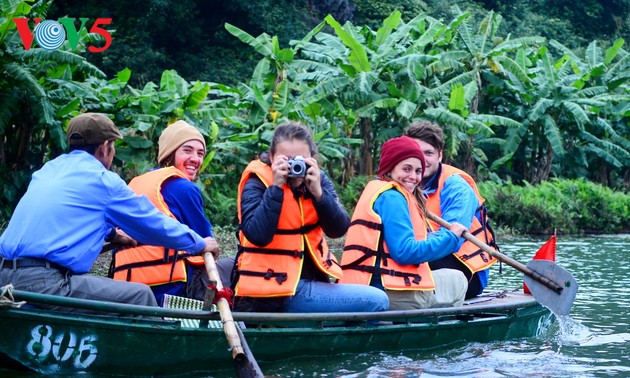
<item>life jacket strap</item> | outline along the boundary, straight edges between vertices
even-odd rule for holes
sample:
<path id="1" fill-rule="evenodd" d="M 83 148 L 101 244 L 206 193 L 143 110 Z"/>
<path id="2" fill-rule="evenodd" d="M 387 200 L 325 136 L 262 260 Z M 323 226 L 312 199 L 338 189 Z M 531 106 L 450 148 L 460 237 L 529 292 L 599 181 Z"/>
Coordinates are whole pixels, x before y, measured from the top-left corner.
<path id="1" fill-rule="evenodd" d="M 360 266 L 364 262 L 368 259 L 374 256 L 378 256 L 379 255 L 378 251 L 368 248 L 364 246 L 357 245 L 351 244 L 353 245 L 347 245 L 344 247 L 344 251 L 351 250 L 357 250 L 363 252 L 362 256 L 356 260 L 350 263 L 341 266 L 342 269 L 349 269 Z"/>
<path id="2" fill-rule="evenodd" d="M 382 231 L 383 227 L 384 226 L 380 223 L 373 222 L 361 219 L 355 219 L 355 220 L 351 222 L 350 227 L 354 226 L 355 225 L 362 225 L 372 229 Z"/>
<path id="3" fill-rule="evenodd" d="M 295 229 L 277 229 L 275 233 L 277 235 L 285 235 L 306 234 L 313 230 L 317 228 L 319 226 L 316 224 L 311 224 L 309 225 L 305 225 L 299 228 Z"/>
<path id="4" fill-rule="evenodd" d="M 193 256 L 192 254 L 184 253 L 173 255 L 168 254 L 164 258 L 160 259 L 141 261 L 122 265 L 113 268 L 113 272 L 117 272 L 125 270 L 133 269 L 165 264 L 166 263 L 173 263 L 181 260 L 187 257 Z M 117 253 L 121 251 L 115 252 Z"/>
<path id="5" fill-rule="evenodd" d="M 407 273 L 386 269 L 380 268 L 380 270 L 381 274 L 388 275 L 396 277 L 400 277 L 404 278 L 405 286 L 411 286 L 412 282 L 417 285 L 419 284 L 422 279 L 422 278 L 419 274 L 415 273 Z M 410 279 L 413 278 L 413 280 Z"/>
<path id="6" fill-rule="evenodd" d="M 464 261 L 465 261 L 474 257 L 478 255 L 479 255 L 485 263 L 489 262 L 489 261 L 494 258 L 481 249 L 479 249 L 474 252 L 469 254 L 467 254 L 461 255 L 460 258 Z"/>
<path id="7" fill-rule="evenodd" d="M 373 274 L 377 274 L 386 275 L 397 277 L 402 277 L 405 283 L 405 286 L 412 286 L 412 283 L 418 285 L 422 279 L 420 275 L 416 273 L 408 273 L 387 269 L 370 266 L 353 266 L 348 268 Z"/>
<path id="8" fill-rule="evenodd" d="M 288 276 L 286 272 L 282 272 L 278 273 L 271 269 L 269 269 L 265 272 L 260 272 L 244 270 L 238 270 L 238 274 L 243 276 L 262 277 L 266 280 L 269 280 L 275 277 L 275 279 L 279 285 L 280 285 L 287 280 Z"/>
<path id="9" fill-rule="evenodd" d="M 302 259 L 304 256 L 304 251 L 292 250 L 283 250 L 277 249 L 271 250 L 262 248 L 250 247 L 246 247 L 240 246 L 240 253 L 246 252 L 251 253 L 267 255 L 275 255 L 290 256 Z"/>

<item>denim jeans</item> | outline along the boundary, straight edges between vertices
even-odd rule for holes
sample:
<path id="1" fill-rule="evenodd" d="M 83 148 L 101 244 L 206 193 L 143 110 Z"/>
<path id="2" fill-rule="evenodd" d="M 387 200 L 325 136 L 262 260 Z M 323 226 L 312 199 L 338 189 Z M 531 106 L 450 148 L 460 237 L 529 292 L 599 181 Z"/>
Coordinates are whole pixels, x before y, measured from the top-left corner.
<path id="1" fill-rule="evenodd" d="M 384 311 L 388 309 L 389 305 L 389 299 L 385 292 L 377 288 L 368 285 L 346 284 L 335 284 L 324 282 L 308 280 L 303 280 L 299 281 L 295 295 L 288 297 L 284 302 L 284 311 L 293 313 L 304 312 L 369 312 Z"/>

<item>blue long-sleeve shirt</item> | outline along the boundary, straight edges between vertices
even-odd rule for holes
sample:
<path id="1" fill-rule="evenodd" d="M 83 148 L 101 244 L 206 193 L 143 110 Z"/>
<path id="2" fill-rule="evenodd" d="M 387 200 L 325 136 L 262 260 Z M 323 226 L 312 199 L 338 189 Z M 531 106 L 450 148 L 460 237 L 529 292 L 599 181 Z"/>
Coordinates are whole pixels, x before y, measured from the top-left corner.
<path id="1" fill-rule="evenodd" d="M 161 192 L 169 209 L 180 222 L 188 226 L 202 237 L 213 237 L 212 225 L 205 215 L 203 208 L 204 204 L 200 189 L 192 182 L 184 178 L 177 177 L 167 180 L 162 186 Z"/>
<path id="2" fill-rule="evenodd" d="M 400 264 L 418 264 L 435 260 L 449 254 L 456 248 L 459 239 L 453 233 L 448 230 L 430 233 L 426 240 L 416 240 L 406 199 L 400 192 L 394 189 L 389 189 L 381 194 L 374 203 L 374 210 L 381 218 L 383 226 L 383 234 L 385 242 L 393 259 Z"/>
<path id="3" fill-rule="evenodd" d="M 177 220 L 186 225 L 203 237 L 213 237 L 212 226 L 210 222 L 206 217 L 203 208 L 203 199 L 200 189 L 191 181 L 185 178 L 175 177 L 168 180 L 162 184 L 161 193 L 166 204 Z M 186 296 L 186 289 L 187 283 L 183 282 L 173 282 L 165 284 L 150 286 L 160 306 L 163 302 L 164 294 L 168 294 L 180 296 Z M 189 264 L 187 268 L 189 277 L 193 277 L 193 266 Z"/>
<path id="4" fill-rule="evenodd" d="M 473 218 L 478 207 L 479 203 L 474 191 L 468 183 L 460 175 L 452 175 L 445 180 L 444 185 L 440 194 L 440 202 L 441 218 L 450 223 L 457 222 L 470 229 Z M 435 193 L 437 186 L 438 173 L 428 181 L 423 190 L 424 195 L 429 195 Z M 482 287 L 486 286 L 488 282 L 489 270 L 488 269 L 477 272 Z M 461 239 L 456 247 L 449 252 L 452 253 L 457 252 L 465 240 Z M 446 228 L 440 227 L 437 233 L 445 232 L 449 232 Z M 447 253 L 440 257 L 448 255 Z"/>
<path id="5" fill-rule="evenodd" d="M 119 227 L 140 243 L 163 246 L 196 254 L 204 249 L 205 241 L 188 227 L 162 214 L 145 196 L 137 196 L 117 174 L 108 170 L 92 155 L 84 151 L 72 151 L 46 163 L 40 170 L 34 173 L 26 193 L 18 204 L 6 230 L 0 237 L 0 256 L 9 259 L 25 257 L 42 258 L 60 265 L 76 273 L 87 273 L 99 254 L 105 237 L 113 227 Z"/>

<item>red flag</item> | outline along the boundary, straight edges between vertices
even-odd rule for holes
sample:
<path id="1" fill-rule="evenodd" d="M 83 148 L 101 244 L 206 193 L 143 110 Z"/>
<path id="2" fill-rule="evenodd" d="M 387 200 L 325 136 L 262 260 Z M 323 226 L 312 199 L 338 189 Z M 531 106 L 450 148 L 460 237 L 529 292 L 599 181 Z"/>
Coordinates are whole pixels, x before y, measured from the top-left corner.
<path id="1" fill-rule="evenodd" d="M 543 246 L 542 245 L 533 258 L 533 260 L 546 260 L 555 262 L 556 242 L 556 235 L 554 234 Z M 531 294 L 531 293 L 525 283 L 523 283 L 523 289 L 525 294 Z"/>

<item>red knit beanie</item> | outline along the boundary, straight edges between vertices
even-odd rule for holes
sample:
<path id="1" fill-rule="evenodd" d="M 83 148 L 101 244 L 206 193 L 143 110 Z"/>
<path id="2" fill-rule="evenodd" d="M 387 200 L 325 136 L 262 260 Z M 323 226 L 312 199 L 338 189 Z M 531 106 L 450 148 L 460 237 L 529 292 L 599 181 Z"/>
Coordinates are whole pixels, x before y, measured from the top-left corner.
<path id="1" fill-rule="evenodd" d="M 405 136 L 394 138 L 389 140 L 384 143 L 381 149 L 381 154 L 378 172 L 378 176 L 381 176 L 392 170 L 399 162 L 408 158 L 413 157 L 420 159 L 422 167 L 422 171 L 424 174 L 425 166 L 425 159 L 422 151 L 416 141 L 409 137 Z"/>

